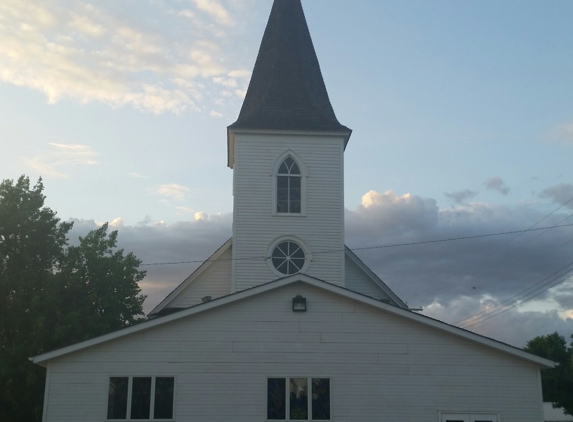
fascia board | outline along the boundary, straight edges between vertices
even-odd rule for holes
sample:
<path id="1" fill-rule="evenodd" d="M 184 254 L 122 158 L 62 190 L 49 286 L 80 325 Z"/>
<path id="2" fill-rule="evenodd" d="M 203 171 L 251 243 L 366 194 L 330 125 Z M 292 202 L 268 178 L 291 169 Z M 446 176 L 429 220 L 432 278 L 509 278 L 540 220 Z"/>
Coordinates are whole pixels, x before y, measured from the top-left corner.
<path id="1" fill-rule="evenodd" d="M 204 262 L 175 289 L 161 302 L 147 315 L 152 316 L 159 312 L 172 302 L 181 292 L 198 278 L 202 274 L 212 266 L 222 254 L 228 250 L 232 245 L 232 237 L 224 244 Z"/>
<path id="2" fill-rule="evenodd" d="M 492 348 L 536 364 L 544 368 L 552 368 L 556 366 L 555 362 L 536 356 L 517 348 L 505 344 L 447 324 L 443 322 L 402 309 L 324 281 L 305 275 L 295 275 L 280 279 L 198 305 L 183 311 L 152 320 L 118 331 L 70 346 L 30 358 L 33 363 L 46 366 L 47 361 L 93 346 L 155 327 L 215 308 L 251 297 L 297 282 L 302 282 L 333 293 L 371 306 L 379 309 L 425 325 Z"/>
<path id="3" fill-rule="evenodd" d="M 345 255 L 353 261 L 374 283 L 383 291 L 389 296 L 401 307 L 408 310 L 407 304 L 400 299 L 370 268 L 347 246 L 345 244 Z"/>

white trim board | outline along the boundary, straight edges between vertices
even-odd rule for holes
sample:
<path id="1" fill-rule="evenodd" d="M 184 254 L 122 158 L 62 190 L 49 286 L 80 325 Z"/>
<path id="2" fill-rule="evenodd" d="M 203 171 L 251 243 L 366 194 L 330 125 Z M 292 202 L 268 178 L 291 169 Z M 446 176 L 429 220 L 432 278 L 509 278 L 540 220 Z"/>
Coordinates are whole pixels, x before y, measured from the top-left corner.
<path id="1" fill-rule="evenodd" d="M 309 276 L 299 274 L 280 279 L 207 302 L 192 307 L 179 312 L 155 319 L 118 331 L 30 358 L 32 362 L 45 367 L 50 360 L 93 346 L 181 319 L 267 292 L 294 283 L 301 282 L 373 307 L 381 311 L 402 317 L 410 320 L 494 349 L 538 365 L 543 368 L 552 368 L 556 366 L 555 362 L 536 356 L 514 347 L 497 341 L 419 314 L 394 306 L 335 285 Z"/>

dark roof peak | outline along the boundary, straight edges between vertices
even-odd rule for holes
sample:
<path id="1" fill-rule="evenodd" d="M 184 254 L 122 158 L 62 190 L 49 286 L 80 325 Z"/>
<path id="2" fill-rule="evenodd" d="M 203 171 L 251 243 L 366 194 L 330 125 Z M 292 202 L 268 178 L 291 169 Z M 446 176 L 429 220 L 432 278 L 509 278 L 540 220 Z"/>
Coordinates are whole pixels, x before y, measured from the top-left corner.
<path id="1" fill-rule="evenodd" d="M 228 129 L 254 129 L 351 132 L 348 128 L 339 123 L 332 108 L 322 76 L 300 0 L 274 0 L 270 15 L 245 99 L 238 120 Z"/>

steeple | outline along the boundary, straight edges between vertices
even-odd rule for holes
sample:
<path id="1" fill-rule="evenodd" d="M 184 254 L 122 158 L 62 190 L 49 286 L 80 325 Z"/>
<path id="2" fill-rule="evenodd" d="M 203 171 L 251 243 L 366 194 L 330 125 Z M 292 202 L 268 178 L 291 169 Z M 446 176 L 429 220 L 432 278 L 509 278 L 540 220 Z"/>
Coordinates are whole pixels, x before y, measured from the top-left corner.
<path id="1" fill-rule="evenodd" d="M 310 35 L 300 0 L 275 0 L 263 38 L 248 90 L 238 120 L 228 128 L 231 136 L 235 130 L 259 130 L 345 132 L 350 137 L 351 130 L 339 123 L 332 108 L 322 76 L 319 64 Z"/>

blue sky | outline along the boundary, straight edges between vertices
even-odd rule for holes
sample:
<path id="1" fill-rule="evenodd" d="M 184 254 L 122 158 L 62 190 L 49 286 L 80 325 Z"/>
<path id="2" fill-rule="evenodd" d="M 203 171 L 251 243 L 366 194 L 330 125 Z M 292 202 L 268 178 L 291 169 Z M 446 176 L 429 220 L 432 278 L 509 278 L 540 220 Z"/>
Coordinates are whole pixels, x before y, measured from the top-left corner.
<path id="1" fill-rule="evenodd" d="M 302 2 L 334 110 L 341 122 L 354 130 L 345 155 L 347 239 L 355 247 L 529 228 L 573 196 L 573 106 L 572 3 L 568 1 L 373 1 L 307 0 Z M 76 219 L 76 234 L 109 220 L 120 232 L 120 242 L 147 262 L 203 259 L 230 235 L 232 172 L 226 166 L 226 126 L 237 118 L 272 2 L 259 0 L 103 0 L 96 2 L 73 0 L 4 0 L 0 5 L 0 179 L 13 178 L 23 174 L 44 179 L 48 204 L 65 220 Z M 474 243 L 469 251 L 456 244 L 449 249 L 404 249 L 385 265 L 382 251 L 362 257 L 410 304 L 430 309 L 431 314 L 454 322 L 453 309 L 465 317 L 513 295 L 569 262 L 573 229 L 560 229 L 536 238 L 499 239 L 497 244 Z M 573 331 L 573 286 L 566 281 L 559 292 L 545 294 L 525 307 L 510 310 L 498 318 L 515 318 L 515 324 L 530 327 L 517 337 L 486 324 L 474 326 L 485 333 L 521 345 L 526 338 L 559 328 L 565 335 Z M 143 285 L 151 307 L 193 268 L 152 269 Z M 542 223 L 559 223 L 573 212 L 571 202 Z M 482 272 L 484 256 L 497 248 L 498 261 L 485 265 L 497 269 L 496 275 Z M 472 288 L 481 279 L 482 290 Z"/>

